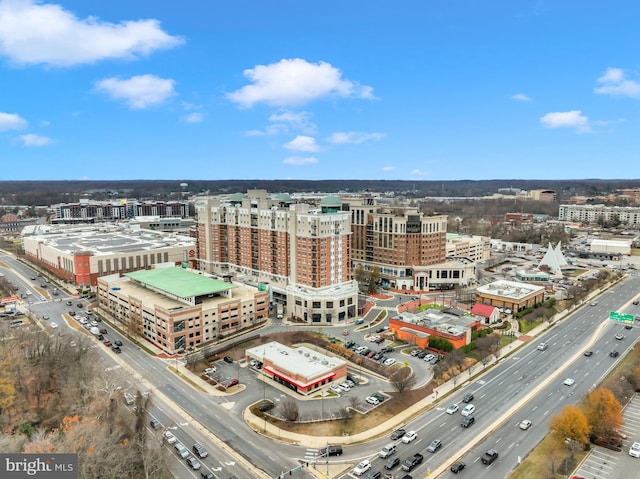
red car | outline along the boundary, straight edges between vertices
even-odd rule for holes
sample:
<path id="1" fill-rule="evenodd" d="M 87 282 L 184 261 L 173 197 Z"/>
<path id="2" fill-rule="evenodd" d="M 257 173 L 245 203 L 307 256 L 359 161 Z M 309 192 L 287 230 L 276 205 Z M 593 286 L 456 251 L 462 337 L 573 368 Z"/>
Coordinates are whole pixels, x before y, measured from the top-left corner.
<path id="1" fill-rule="evenodd" d="M 229 388 L 233 386 L 238 384 L 239 382 L 237 378 L 234 378 L 224 383 L 225 388 Z"/>
<path id="2" fill-rule="evenodd" d="M 103 342 L 104 345 L 108 347 L 110 347 L 112 344 L 110 340 L 109 339 L 105 339 Z"/>

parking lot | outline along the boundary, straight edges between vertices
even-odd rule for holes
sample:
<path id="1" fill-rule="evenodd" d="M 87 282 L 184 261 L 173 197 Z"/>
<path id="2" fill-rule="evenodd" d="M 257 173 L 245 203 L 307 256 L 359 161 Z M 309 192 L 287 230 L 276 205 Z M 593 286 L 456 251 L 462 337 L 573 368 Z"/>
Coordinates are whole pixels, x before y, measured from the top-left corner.
<path id="1" fill-rule="evenodd" d="M 638 468 L 640 464 L 640 459 L 629 455 L 629 448 L 635 442 L 640 442 L 640 395 L 636 394 L 623 410 L 624 422 L 622 429 L 624 436 L 623 440 L 622 451 L 618 452 L 597 446 L 594 446 L 592 451 L 585 459 L 575 473 L 578 478 L 599 479 L 613 479 L 638 477 Z"/>

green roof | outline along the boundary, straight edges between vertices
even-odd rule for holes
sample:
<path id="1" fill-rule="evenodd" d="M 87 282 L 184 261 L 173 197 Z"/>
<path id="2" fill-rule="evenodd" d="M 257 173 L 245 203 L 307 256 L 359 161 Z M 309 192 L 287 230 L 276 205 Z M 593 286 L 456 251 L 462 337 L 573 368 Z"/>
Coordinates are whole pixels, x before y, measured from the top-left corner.
<path id="1" fill-rule="evenodd" d="M 246 198 L 247 198 L 247 195 L 241 192 L 236 192 L 229 197 L 230 201 L 241 201 Z"/>
<path id="2" fill-rule="evenodd" d="M 320 206 L 323 207 L 340 207 L 342 204 L 341 200 L 338 197 L 334 196 L 327 196 L 320 201 Z"/>
<path id="3" fill-rule="evenodd" d="M 181 268 L 158 268 L 160 269 L 143 270 L 129 273 L 125 273 L 125 276 L 159 290 L 182 298 L 212 294 L 231 289 L 236 287 L 235 285 L 222 281 L 188 271 Z"/>

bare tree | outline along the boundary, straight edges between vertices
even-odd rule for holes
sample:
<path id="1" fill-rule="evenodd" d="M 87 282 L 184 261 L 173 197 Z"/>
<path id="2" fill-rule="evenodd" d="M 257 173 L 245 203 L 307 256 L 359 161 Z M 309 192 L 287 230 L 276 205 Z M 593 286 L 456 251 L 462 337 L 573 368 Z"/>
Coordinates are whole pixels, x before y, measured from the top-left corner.
<path id="1" fill-rule="evenodd" d="M 280 407 L 282 415 L 287 421 L 295 421 L 298 419 L 299 409 L 297 403 L 291 399 L 287 399 L 281 403 Z"/>
<path id="2" fill-rule="evenodd" d="M 356 408 L 361 404 L 361 398 L 356 395 L 351 395 L 348 400 L 350 407 L 355 409 Z"/>
<path id="3" fill-rule="evenodd" d="M 407 389 L 411 389 L 416 383 L 416 377 L 414 371 L 409 367 L 402 367 L 393 373 L 390 378 L 390 383 L 397 391 L 401 393 Z"/>

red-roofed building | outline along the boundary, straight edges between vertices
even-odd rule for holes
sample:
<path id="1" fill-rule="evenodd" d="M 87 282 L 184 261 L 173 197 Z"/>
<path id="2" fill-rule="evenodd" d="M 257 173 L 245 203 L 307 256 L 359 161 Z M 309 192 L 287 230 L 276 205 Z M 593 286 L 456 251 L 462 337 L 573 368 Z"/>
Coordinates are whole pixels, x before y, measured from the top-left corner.
<path id="1" fill-rule="evenodd" d="M 480 303 L 476 303 L 471 310 L 471 314 L 483 317 L 485 324 L 493 324 L 499 321 L 500 315 L 499 309 L 493 306 L 485 304 Z"/>

